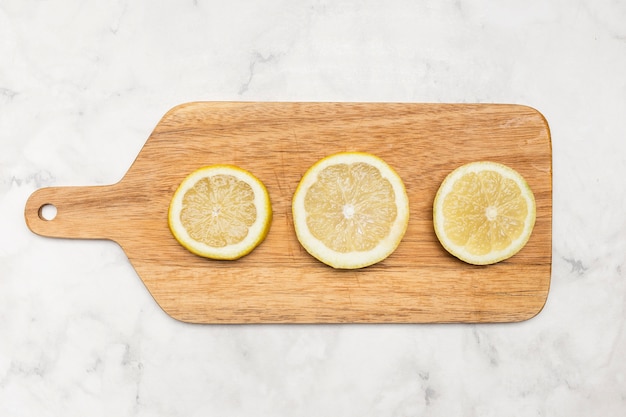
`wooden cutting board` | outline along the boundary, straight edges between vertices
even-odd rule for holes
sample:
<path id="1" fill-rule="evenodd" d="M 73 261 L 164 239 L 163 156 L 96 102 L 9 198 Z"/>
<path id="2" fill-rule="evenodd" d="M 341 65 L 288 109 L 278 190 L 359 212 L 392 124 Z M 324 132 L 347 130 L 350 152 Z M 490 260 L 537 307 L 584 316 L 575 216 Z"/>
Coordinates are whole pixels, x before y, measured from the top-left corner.
<path id="1" fill-rule="evenodd" d="M 31 194 L 25 208 L 26 225 L 35 233 L 51 237 L 114 240 L 123 248 L 134 268 L 158 304 L 171 316 L 188 323 L 325 323 L 512 322 L 531 318 L 541 310 L 548 295 L 551 271 L 552 183 L 551 139 L 547 122 L 539 112 L 527 106 L 480 104 L 312 103 L 198 102 L 176 106 L 161 119 L 124 178 L 117 185 L 43 188 Z M 335 270 L 310 257 L 297 242 L 292 223 L 291 198 L 303 173 L 320 158 L 341 151 L 362 151 L 378 155 L 394 167 L 405 183 L 410 200 L 410 219 L 407 233 L 397 250 L 383 262 L 361 270 Z M 451 256 L 439 245 L 432 227 L 432 203 L 438 187 L 446 175 L 461 164 L 478 160 L 492 160 L 511 166 L 524 176 L 535 194 L 538 218 L 530 241 L 516 256 L 491 266 L 471 266 Z M 199 167 L 216 163 L 237 165 L 252 172 L 266 184 L 275 213 L 268 238 L 248 256 L 236 261 L 216 261 L 197 257 L 180 246 L 168 230 L 167 214 L 170 198 L 185 176 Z M 44 220 L 40 209 L 47 204 L 55 205 L 58 213 L 53 220 Z"/>

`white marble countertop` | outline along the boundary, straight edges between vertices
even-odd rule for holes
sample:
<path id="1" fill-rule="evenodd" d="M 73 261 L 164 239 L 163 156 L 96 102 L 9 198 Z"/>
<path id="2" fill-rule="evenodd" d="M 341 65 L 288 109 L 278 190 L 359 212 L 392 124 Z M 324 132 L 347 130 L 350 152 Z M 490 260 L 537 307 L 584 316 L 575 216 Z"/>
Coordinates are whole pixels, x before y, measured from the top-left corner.
<path id="1" fill-rule="evenodd" d="M 0 416 L 453 416 L 623 416 L 626 412 L 626 24 L 625 1 L 425 1 L 212 1 L 206 0 L 117 2 L 2 0 L 0 4 Z M 123 176 L 161 116 L 174 105 L 198 100 L 466 102 L 520 103 L 535 107 L 545 115 L 551 127 L 553 152 L 553 272 L 548 302 L 540 315 L 523 323 L 479 325 L 190 325 L 168 318 L 152 300 L 119 246 L 112 242 L 47 239 L 29 232 L 23 218 L 24 202 L 35 189 L 47 186 L 112 184 Z"/>

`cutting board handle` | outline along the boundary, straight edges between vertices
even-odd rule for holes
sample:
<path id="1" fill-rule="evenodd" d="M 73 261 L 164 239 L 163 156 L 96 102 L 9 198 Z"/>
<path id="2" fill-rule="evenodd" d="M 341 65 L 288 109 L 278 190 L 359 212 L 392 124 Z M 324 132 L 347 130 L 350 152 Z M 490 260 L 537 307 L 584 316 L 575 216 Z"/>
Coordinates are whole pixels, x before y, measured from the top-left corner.
<path id="1" fill-rule="evenodd" d="M 125 217 L 123 215 L 123 198 L 117 185 L 108 185 L 104 186 L 82 186 L 42 188 L 31 194 L 25 206 L 25 220 L 30 230 L 39 235 L 49 237 L 85 239 L 108 239 L 115 240 L 117 230 L 123 229 Z M 56 215 L 48 220 L 45 216 L 46 206 L 53 206 L 56 210 Z"/>

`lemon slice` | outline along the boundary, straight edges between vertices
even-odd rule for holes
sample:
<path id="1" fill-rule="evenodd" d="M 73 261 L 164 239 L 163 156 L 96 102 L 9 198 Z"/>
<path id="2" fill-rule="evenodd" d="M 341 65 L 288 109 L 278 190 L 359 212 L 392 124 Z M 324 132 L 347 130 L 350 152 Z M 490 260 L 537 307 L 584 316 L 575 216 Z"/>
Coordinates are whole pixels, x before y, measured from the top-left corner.
<path id="1" fill-rule="evenodd" d="M 238 167 L 227 165 L 213 165 L 198 169 L 185 178 L 175 192 L 170 204 L 168 218 L 170 230 L 179 243 L 193 253 L 207 258 L 231 260 L 240 258 L 250 252 L 263 241 L 269 231 L 272 215 L 272 211 L 268 193 L 263 183 L 250 173 Z"/>
<path id="2" fill-rule="evenodd" d="M 433 215 L 435 233 L 445 249 L 453 255 L 469 264 L 482 265 L 493 264 L 513 256 L 525 246 L 532 232 L 535 223 L 536 209 L 534 196 L 528 184 L 520 174 L 511 168 L 498 163 L 482 161 L 466 164 L 456 169 L 447 176 L 441 185 L 434 200 Z"/>
<path id="3" fill-rule="evenodd" d="M 403 182 L 396 172 L 382 160 L 374 155 L 353 152 L 331 155 L 317 162 L 304 174 L 293 196 L 292 208 L 295 230 L 298 239 L 307 252 L 322 262 L 335 268 L 354 269 L 372 265 L 388 257 L 398 246 L 407 228 L 409 215 L 408 199 Z"/>

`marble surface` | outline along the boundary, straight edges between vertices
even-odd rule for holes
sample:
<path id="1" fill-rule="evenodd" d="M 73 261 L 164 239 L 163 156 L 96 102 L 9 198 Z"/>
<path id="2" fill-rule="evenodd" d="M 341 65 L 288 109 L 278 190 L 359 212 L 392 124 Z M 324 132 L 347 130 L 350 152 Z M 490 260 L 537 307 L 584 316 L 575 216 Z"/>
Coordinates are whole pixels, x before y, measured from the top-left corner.
<path id="1" fill-rule="evenodd" d="M 0 416 L 419 416 L 623 416 L 626 412 L 626 139 L 626 2 L 617 0 L 532 1 L 372 1 L 368 0 L 164 1 L 0 0 Z M 541 110 L 550 124 L 553 144 L 553 266 L 551 291 L 543 312 L 531 320 L 515 324 L 465 325 L 283 325 L 197 326 L 174 321 L 160 310 L 136 275 L 122 250 L 114 242 L 44 239 L 29 232 L 22 217 L 25 201 L 34 190 L 43 186 L 110 184 L 121 179 L 161 116 L 173 105 L 195 100 L 470 102 L 524 103 Z"/>

